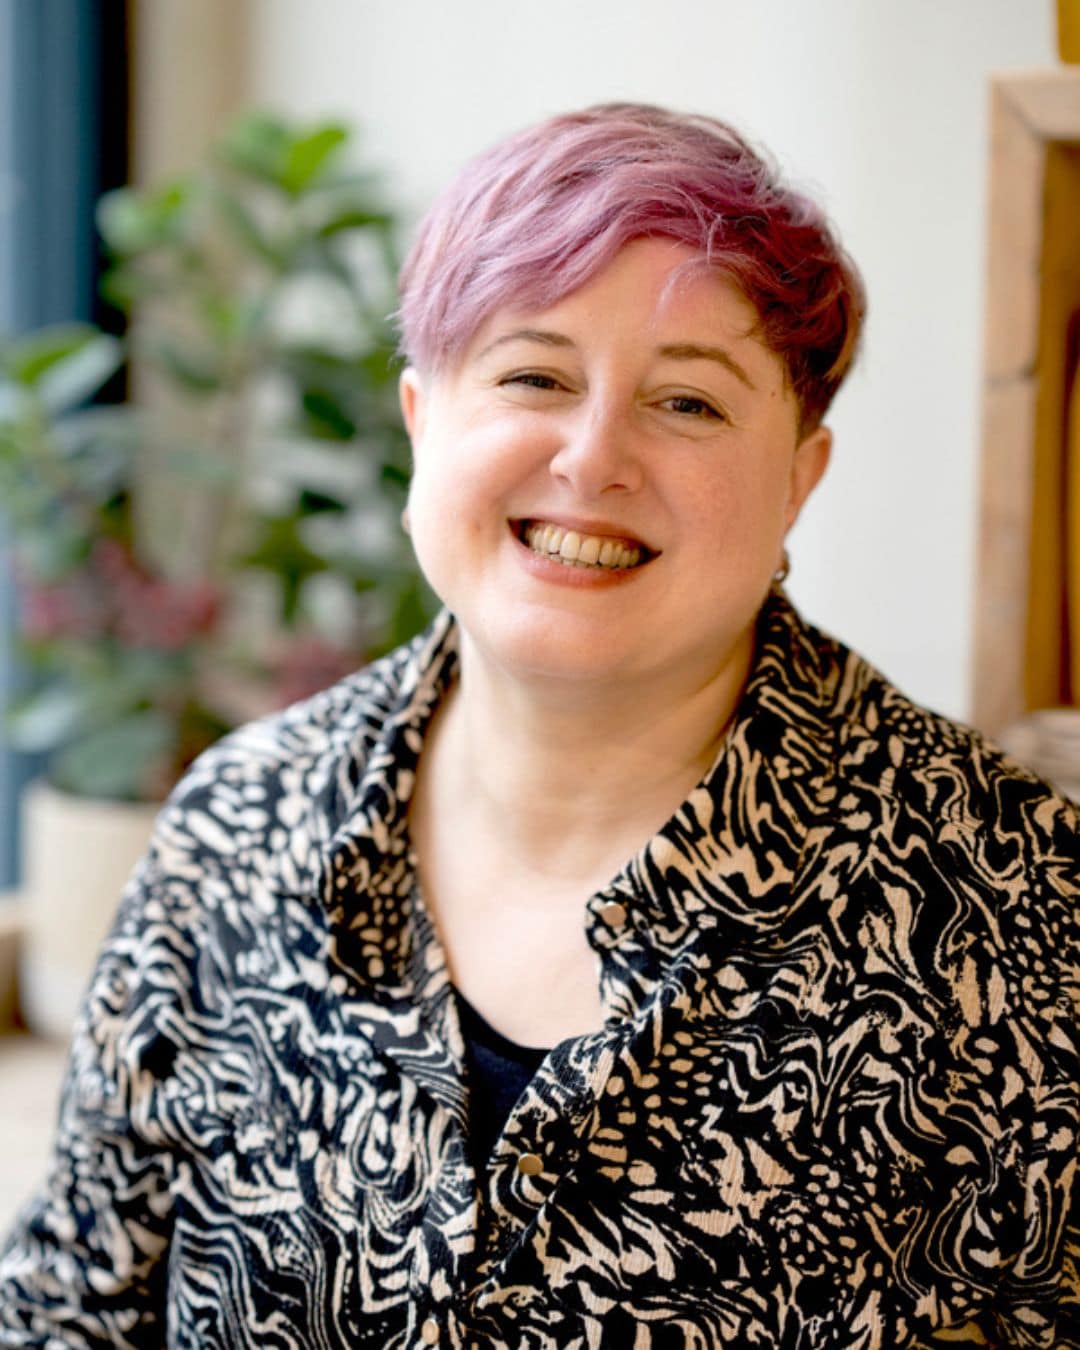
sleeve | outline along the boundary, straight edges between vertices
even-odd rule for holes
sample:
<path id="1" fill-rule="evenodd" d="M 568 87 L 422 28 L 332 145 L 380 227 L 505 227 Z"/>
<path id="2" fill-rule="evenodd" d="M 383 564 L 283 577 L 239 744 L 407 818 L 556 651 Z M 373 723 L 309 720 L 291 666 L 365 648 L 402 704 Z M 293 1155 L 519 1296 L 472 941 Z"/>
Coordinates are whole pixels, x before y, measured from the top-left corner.
<path id="1" fill-rule="evenodd" d="M 160 1107 L 153 1069 L 157 1027 L 164 1005 L 175 1002 L 178 936 L 156 894 L 152 854 L 139 866 L 126 891 L 116 921 L 100 955 L 74 1031 L 62 1094 L 57 1135 L 45 1185 L 24 1209 L 0 1248 L 0 1347 L 159 1347 L 164 1344 L 164 1263 L 171 1229 L 171 1157 L 158 1114 Z"/>
<path id="2" fill-rule="evenodd" d="M 1080 1145 L 1076 1074 L 1068 1081 L 1049 1077 L 1032 1092 L 1028 1155 L 1023 1170 L 1023 1245 L 999 1288 L 994 1343 L 1010 1347 L 1029 1347 L 1039 1350 L 1080 1350 L 1080 1191 L 1077 1173 Z M 1060 1028 L 1058 1034 L 1076 1036 L 1075 1013 L 1067 1030 Z"/>
<path id="3" fill-rule="evenodd" d="M 1026 1143 L 1017 1169 L 1022 1187 L 1023 1224 L 1018 1253 L 999 1285 L 994 1343 L 1010 1347 L 1031 1347 L 1040 1350 L 1080 1350 L 1080 941 L 1078 937 L 1080 873 L 1080 816 L 1065 802 L 1061 809 L 1045 808 L 1050 843 L 1031 909 L 1039 923 L 1013 936 L 1017 947 L 1027 947 L 1034 958 L 1027 986 L 1030 1001 L 1028 1015 L 1013 1021 L 1013 1034 L 1023 1059 L 1031 1066 L 1029 1088 L 1011 1109 L 1022 1119 Z"/>

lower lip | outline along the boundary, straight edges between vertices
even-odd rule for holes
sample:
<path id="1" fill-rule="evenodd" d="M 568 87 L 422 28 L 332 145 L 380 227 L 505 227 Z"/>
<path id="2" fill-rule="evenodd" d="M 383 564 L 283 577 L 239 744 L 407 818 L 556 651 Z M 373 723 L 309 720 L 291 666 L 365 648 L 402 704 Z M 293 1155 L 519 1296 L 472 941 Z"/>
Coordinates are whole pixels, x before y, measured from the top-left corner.
<path id="1" fill-rule="evenodd" d="M 536 553 L 521 541 L 511 527 L 510 535 L 523 565 L 530 574 L 546 582 L 567 587 L 592 589 L 618 586 L 633 581 L 649 564 L 645 564 L 632 568 L 608 568 L 571 566 L 553 560 L 548 556 Z"/>

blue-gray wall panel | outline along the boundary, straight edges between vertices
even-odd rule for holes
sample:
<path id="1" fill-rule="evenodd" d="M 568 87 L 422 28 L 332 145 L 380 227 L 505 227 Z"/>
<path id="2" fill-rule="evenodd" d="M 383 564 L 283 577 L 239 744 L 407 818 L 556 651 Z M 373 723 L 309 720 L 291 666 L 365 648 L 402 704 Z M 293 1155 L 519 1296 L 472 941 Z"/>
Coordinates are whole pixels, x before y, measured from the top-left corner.
<path id="1" fill-rule="evenodd" d="M 0 0 L 0 331 L 14 335 L 51 322 L 100 317 L 96 294 L 97 244 L 93 221 L 94 205 L 102 190 L 123 181 L 126 158 L 126 10 L 123 0 Z M 0 888 L 16 881 L 18 795 L 23 783 L 41 768 L 39 762 L 13 753 L 0 729 Z M 8 700 L 19 679 L 12 651 L 13 598 L 6 570 L 0 566 L 0 704 Z"/>

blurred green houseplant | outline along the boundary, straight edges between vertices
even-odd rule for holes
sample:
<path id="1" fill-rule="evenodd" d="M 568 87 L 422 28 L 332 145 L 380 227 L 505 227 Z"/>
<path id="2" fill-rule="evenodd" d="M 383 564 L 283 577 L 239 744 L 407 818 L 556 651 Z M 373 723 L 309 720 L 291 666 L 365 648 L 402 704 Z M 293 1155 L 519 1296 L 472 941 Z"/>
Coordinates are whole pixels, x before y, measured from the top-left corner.
<path id="1" fill-rule="evenodd" d="M 9 711 L 8 736 L 19 748 L 48 752 L 52 784 L 79 795 L 141 800 L 159 798 L 196 754 L 237 721 L 310 692 L 410 636 L 433 610 L 399 527 L 408 450 L 397 412 L 393 338 L 388 321 L 396 272 L 395 223 L 371 175 L 346 168 L 349 133 L 337 124 L 298 128 L 261 113 L 236 122 L 193 173 L 158 190 L 112 192 L 99 205 L 99 224 L 111 262 L 104 293 L 132 318 L 125 343 L 83 324 L 49 329 L 0 346 L 0 495 L 20 603 L 20 641 L 31 676 L 28 694 Z M 139 399 L 122 407 L 85 405 L 130 354 Z"/>

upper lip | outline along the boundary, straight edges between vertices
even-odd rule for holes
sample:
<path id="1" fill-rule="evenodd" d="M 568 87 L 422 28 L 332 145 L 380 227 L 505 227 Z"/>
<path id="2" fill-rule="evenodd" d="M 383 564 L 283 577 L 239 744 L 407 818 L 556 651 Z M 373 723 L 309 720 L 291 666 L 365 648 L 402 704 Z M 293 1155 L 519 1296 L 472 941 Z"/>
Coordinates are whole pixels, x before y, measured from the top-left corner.
<path id="1" fill-rule="evenodd" d="M 516 518 L 511 522 L 518 532 L 527 525 L 540 522 L 552 524 L 583 535 L 591 535 L 619 540 L 636 546 L 649 553 L 655 553 L 659 551 L 643 540 L 632 530 L 612 522 L 594 518 L 574 517 L 559 513 L 549 513 L 539 512 L 529 516 Z"/>

